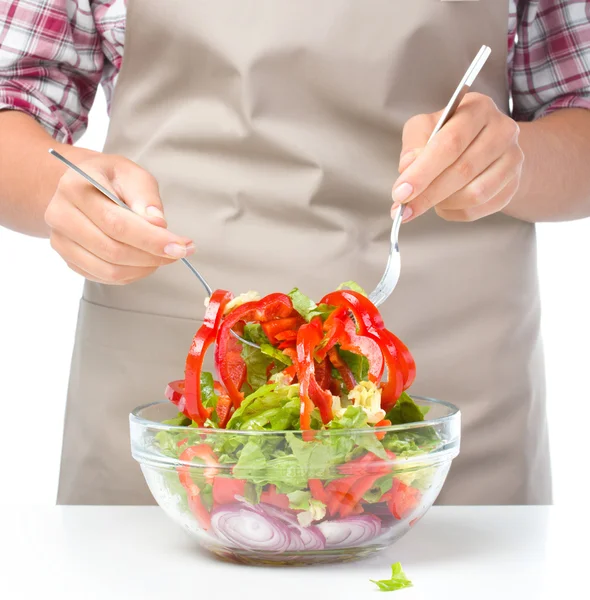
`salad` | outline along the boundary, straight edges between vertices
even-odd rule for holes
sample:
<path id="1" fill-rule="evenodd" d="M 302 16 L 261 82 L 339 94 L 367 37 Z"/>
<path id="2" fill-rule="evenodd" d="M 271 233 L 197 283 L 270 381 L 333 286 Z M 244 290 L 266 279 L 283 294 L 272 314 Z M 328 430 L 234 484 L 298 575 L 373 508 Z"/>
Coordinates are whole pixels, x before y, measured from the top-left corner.
<path id="1" fill-rule="evenodd" d="M 437 495 L 446 473 L 428 463 L 420 464 L 419 457 L 442 445 L 434 427 L 394 428 L 390 426 L 423 421 L 428 408 L 418 405 L 406 392 L 416 377 L 415 362 L 407 348 L 385 325 L 378 311 L 358 285 L 350 281 L 315 303 L 296 288 L 288 294 L 274 293 L 262 298 L 252 291 L 237 297 L 217 289 L 209 299 L 203 324 L 196 333 L 187 357 L 184 378 L 167 384 L 166 398 L 178 408 L 178 416 L 163 423 L 175 426 L 158 432 L 154 439 L 160 453 L 175 460 L 176 470 L 165 473 L 167 485 L 188 515 L 219 544 L 232 550 L 275 554 L 356 548 L 379 543 L 398 523 L 408 527 L 421 517 L 434 498 L 424 499 L 431 489 Z M 216 374 L 204 371 L 203 360 L 209 348 L 214 352 Z M 405 458 L 409 466 L 399 467 Z"/>

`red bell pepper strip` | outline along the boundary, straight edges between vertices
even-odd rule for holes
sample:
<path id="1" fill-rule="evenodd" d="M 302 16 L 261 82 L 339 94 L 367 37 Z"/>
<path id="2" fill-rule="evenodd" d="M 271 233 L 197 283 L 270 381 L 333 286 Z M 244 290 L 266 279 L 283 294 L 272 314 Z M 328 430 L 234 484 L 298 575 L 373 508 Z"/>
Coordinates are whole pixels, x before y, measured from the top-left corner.
<path id="1" fill-rule="evenodd" d="M 325 358 L 336 344 L 341 342 L 345 333 L 344 328 L 344 320 L 349 316 L 345 307 L 339 307 L 334 310 L 326 320 L 323 325 L 323 329 L 326 333 L 326 335 L 320 346 L 315 353 L 316 360 L 321 361 Z"/>
<path id="2" fill-rule="evenodd" d="M 391 468 L 388 464 L 371 452 L 369 452 L 361 457 L 350 461 L 337 467 L 338 470 L 341 474 L 353 476 L 360 476 L 369 473 L 379 473 L 381 476 L 387 474 Z M 396 456 L 388 451 L 386 451 L 390 459 L 394 459 Z"/>
<path id="3" fill-rule="evenodd" d="M 303 322 L 303 319 L 299 317 L 288 317 L 265 322 L 262 325 L 262 329 L 269 340 L 271 344 L 276 344 L 277 339 L 284 339 L 275 336 L 287 331 L 296 331 Z"/>
<path id="4" fill-rule="evenodd" d="M 376 307 L 364 295 L 348 290 L 342 290 L 330 293 L 323 298 L 321 302 L 337 306 L 345 307 L 351 311 L 356 321 L 361 335 L 370 337 L 378 343 L 384 356 L 388 372 L 388 380 L 383 387 L 382 398 L 382 406 L 385 411 L 393 407 L 404 389 L 404 384 L 409 382 L 412 370 L 407 362 L 407 358 L 401 354 L 396 345 L 393 334 L 386 330 L 382 319 Z M 404 372 L 408 380 L 404 382 Z"/>
<path id="5" fill-rule="evenodd" d="M 357 323 L 361 335 L 365 335 L 369 334 L 378 335 L 378 331 L 385 328 L 385 326 L 377 308 L 372 303 L 368 298 L 359 293 L 349 290 L 339 290 L 326 295 L 320 302 L 322 304 L 329 304 L 338 307 L 344 307 L 352 313 Z"/>
<path id="6" fill-rule="evenodd" d="M 341 396 L 342 392 L 342 386 L 341 382 L 337 379 L 333 379 L 331 383 L 330 390 L 330 391 L 334 396 L 339 397 Z"/>
<path id="7" fill-rule="evenodd" d="M 165 393 L 165 397 L 171 402 L 177 406 L 180 406 L 180 402 L 184 402 L 184 380 L 177 380 L 169 383 L 166 387 Z"/>
<path id="8" fill-rule="evenodd" d="M 287 330 L 276 334 L 275 339 L 279 342 L 291 342 L 297 339 L 297 331 L 293 330 Z"/>
<path id="9" fill-rule="evenodd" d="M 204 462 L 206 466 L 203 472 L 205 477 L 206 482 L 212 484 L 215 476 L 219 470 L 219 463 L 211 447 L 206 444 L 201 444 L 196 446 L 190 446 L 179 455 L 179 460 L 185 462 L 191 462 L 194 458 L 198 458 Z M 195 487 L 198 491 L 198 488 L 190 476 L 190 467 L 182 465 L 176 468 L 179 475 L 179 480 L 188 492 L 190 491 L 191 495 L 195 495 Z"/>
<path id="10" fill-rule="evenodd" d="M 379 474 L 361 476 L 350 488 L 347 493 L 341 501 L 339 510 L 341 517 L 345 518 L 351 514 L 358 506 L 361 502 L 363 497 L 374 485 L 377 479 L 378 479 L 383 475 Z"/>
<path id="11" fill-rule="evenodd" d="M 348 391 L 351 391 L 357 384 L 354 376 L 352 372 L 345 362 L 341 358 L 336 348 L 332 348 L 328 354 L 331 364 L 336 368 L 340 375 Z"/>
<path id="12" fill-rule="evenodd" d="M 226 345 L 226 350 L 223 364 L 226 375 L 235 389 L 240 390 L 246 380 L 247 374 L 246 365 L 242 357 L 242 344 L 235 336 L 230 334 L 229 338 Z M 238 335 L 243 336 L 244 326 L 244 322 L 239 322 L 233 329 Z M 237 407 L 233 401 L 234 399 L 230 396 L 235 410 Z"/>
<path id="13" fill-rule="evenodd" d="M 200 378 L 204 357 L 208 348 L 215 340 L 226 305 L 233 297 L 232 293 L 217 289 L 211 296 L 202 325 L 196 333 L 186 360 L 184 398 L 185 396 L 185 413 L 201 427 L 210 415 L 210 411 L 203 406 L 201 398 Z"/>
<path id="14" fill-rule="evenodd" d="M 219 428 L 225 428 L 233 412 L 233 405 L 229 396 L 224 388 L 219 382 L 215 381 L 214 384 L 214 389 L 218 399 L 216 407 Z"/>
<path id="15" fill-rule="evenodd" d="M 314 350 L 321 342 L 323 337 L 322 322 L 319 317 L 315 317 L 309 324 L 304 325 L 299 329 L 297 343 L 297 370 L 300 387 L 301 408 L 300 413 L 301 430 L 307 430 L 311 429 L 311 413 L 315 404 L 320 411 L 321 418 L 324 423 L 330 422 L 333 418 L 332 407 L 332 396 L 330 392 L 320 387 L 316 378 L 316 364 L 314 358 Z"/>
<path id="16" fill-rule="evenodd" d="M 190 467 L 184 466 L 178 466 L 177 470 L 180 482 L 186 490 L 188 504 L 191 510 L 202 526 L 206 531 L 210 526 L 210 515 L 200 499 L 200 490 L 198 486 L 192 479 L 190 475 Z M 214 483 L 214 478 L 218 471 L 219 464 L 211 447 L 205 444 L 196 446 L 192 446 L 183 451 L 178 458 L 182 461 L 190 462 L 195 458 L 199 458 L 205 462 L 209 466 L 204 469 L 205 478 L 208 483 Z"/>
<path id="17" fill-rule="evenodd" d="M 385 330 L 384 333 L 393 343 L 399 356 L 403 379 L 403 389 L 406 390 L 413 384 L 416 376 L 416 365 L 414 359 L 406 345 L 389 330 Z"/>
<path id="18" fill-rule="evenodd" d="M 376 383 L 381 380 L 384 369 L 384 363 L 383 354 L 378 342 L 370 336 L 357 334 L 355 322 L 349 317 L 347 307 L 339 306 L 328 318 L 323 325 L 327 335 L 320 348 L 316 353 L 316 359 L 320 360 L 332 351 L 335 345 L 339 345 L 341 349 L 350 351 L 365 356 L 369 364 L 369 380 Z"/>
<path id="19" fill-rule="evenodd" d="M 313 498 L 321 502 L 326 505 L 328 504 L 328 496 L 326 491 L 320 479 L 310 479 L 308 482 L 309 489 L 311 494 Z"/>
<path id="20" fill-rule="evenodd" d="M 289 497 L 285 494 L 278 493 L 275 485 L 269 485 L 266 491 L 263 491 L 259 500 L 263 503 L 269 504 L 279 508 L 288 509 L 290 504 Z"/>
<path id="21" fill-rule="evenodd" d="M 332 378 L 331 373 L 331 365 L 329 360 L 325 359 L 324 361 L 315 363 L 315 374 L 316 380 L 318 384 L 322 390 L 329 390 L 331 385 Z"/>
<path id="22" fill-rule="evenodd" d="M 417 489 L 407 485 L 398 479 L 394 477 L 392 489 L 384 496 L 387 501 L 388 506 L 392 514 L 396 519 L 401 520 L 410 515 L 417 507 L 421 499 L 421 492 Z"/>
<path id="23" fill-rule="evenodd" d="M 391 421 L 387 419 L 383 419 L 383 420 L 374 425 L 378 428 L 383 427 L 387 427 L 391 426 Z M 386 434 L 386 432 L 382 431 L 380 432 L 376 432 L 375 434 L 378 440 L 383 440 Z"/>
<path id="24" fill-rule="evenodd" d="M 236 502 L 236 496 L 244 496 L 246 481 L 244 480 L 218 476 L 214 479 L 212 488 L 213 500 L 216 505 L 224 504 L 228 504 Z"/>
<path id="25" fill-rule="evenodd" d="M 380 343 L 368 335 L 359 335 L 356 331 L 356 325 L 353 320 L 348 317 L 344 322 L 344 327 L 346 336 L 340 344 L 340 349 L 350 351 L 358 354 L 363 355 L 367 358 L 369 365 L 368 379 L 375 383 L 379 382 L 383 376 L 384 368 L 384 358 Z"/>
<path id="26" fill-rule="evenodd" d="M 230 314 L 225 317 L 217 335 L 217 342 L 215 352 L 215 364 L 221 380 L 227 391 L 236 409 L 240 406 L 244 396 L 240 389 L 239 381 L 237 375 L 235 362 L 227 363 L 228 352 L 232 349 L 231 334 L 232 329 L 239 323 L 254 322 L 264 323 L 273 319 L 290 317 L 293 312 L 292 300 L 286 294 L 271 294 L 260 300 L 246 303 L 234 309 Z"/>
<path id="27" fill-rule="evenodd" d="M 322 299 L 322 304 L 326 299 L 330 299 L 333 304 L 337 306 L 345 306 L 352 312 L 360 327 L 362 334 L 364 329 L 367 333 L 377 334 L 382 331 L 386 331 L 392 339 L 404 371 L 404 389 L 408 389 L 414 381 L 416 372 L 415 362 L 407 347 L 393 334 L 386 329 L 382 318 L 377 308 L 372 304 L 370 300 L 361 294 L 350 290 L 343 290 L 330 293 Z"/>
<path id="28" fill-rule="evenodd" d="M 211 525 L 211 520 L 210 515 L 203 503 L 199 495 L 191 496 L 187 494 L 187 499 L 188 505 L 191 511 L 197 519 L 204 530 L 208 530 Z"/>

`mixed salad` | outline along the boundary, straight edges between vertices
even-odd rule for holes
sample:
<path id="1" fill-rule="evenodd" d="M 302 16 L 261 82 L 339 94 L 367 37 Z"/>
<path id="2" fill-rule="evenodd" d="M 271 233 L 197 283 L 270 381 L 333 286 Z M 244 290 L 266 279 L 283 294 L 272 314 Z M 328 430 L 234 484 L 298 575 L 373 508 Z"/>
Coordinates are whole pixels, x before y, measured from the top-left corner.
<path id="1" fill-rule="evenodd" d="M 234 298 L 230 292 L 216 290 L 209 300 L 204 321 L 195 336 L 187 357 L 184 379 L 169 383 L 165 396 L 180 410 L 176 418 L 165 422 L 182 428 L 161 430 L 155 438 L 160 451 L 182 464 L 167 474 L 169 488 L 180 497 L 185 511 L 223 545 L 238 550 L 279 553 L 360 547 L 374 542 L 398 522 L 411 523 L 419 517 L 422 498 L 436 479 L 436 469 L 418 465 L 400 470 L 399 459 L 424 455 L 441 443 L 435 429 L 426 427 L 391 430 L 390 425 L 423 421 L 426 412 L 406 392 L 416 377 L 415 361 L 405 345 L 386 328 L 378 311 L 359 286 L 350 281 L 315 303 L 296 288 L 288 294 L 275 293 L 262 298 L 252 292 Z M 205 353 L 213 345 L 216 375 L 202 370 Z"/>

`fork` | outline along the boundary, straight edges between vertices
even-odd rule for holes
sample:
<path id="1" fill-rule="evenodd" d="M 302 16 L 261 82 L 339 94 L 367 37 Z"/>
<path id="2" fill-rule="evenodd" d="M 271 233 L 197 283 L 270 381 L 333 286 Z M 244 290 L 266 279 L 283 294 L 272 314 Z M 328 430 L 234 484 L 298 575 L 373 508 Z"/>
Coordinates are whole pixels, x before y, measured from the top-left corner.
<path id="1" fill-rule="evenodd" d="M 396 214 L 393 221 L 390 238 L 390 252 L 383 277 L 368 297 L 377 308 L 391 295 L 399 280 L 401 272 L 401 256 L 399 248 L 399 233 L 403 217 L 404 205 L 401 205 Z M 465 96 L 470 90 L 475 80 L 491 54 L 491 49 L 484 44 L 471 64 L 442 114 L 428 141 L 429 144 L 435 136 L 454 114 Z"/>

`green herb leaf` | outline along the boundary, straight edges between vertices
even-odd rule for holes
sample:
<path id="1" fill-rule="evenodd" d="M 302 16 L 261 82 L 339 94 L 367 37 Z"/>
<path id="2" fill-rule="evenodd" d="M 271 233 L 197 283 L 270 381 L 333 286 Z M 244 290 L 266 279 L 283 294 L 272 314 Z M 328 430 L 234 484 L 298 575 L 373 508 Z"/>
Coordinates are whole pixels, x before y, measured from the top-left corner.
<path id="1" fill-rule="evenodd" d="M 392 575 L 390 579 L 386 580 L 369 580 L 378 586 L 381 591 L 395 591 L 413 586 L 412 582 L 407 577 L 402 568 L 401 563 L 398 562 L 392 565 Z"/>

